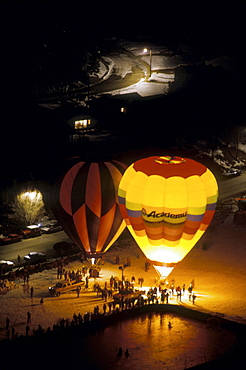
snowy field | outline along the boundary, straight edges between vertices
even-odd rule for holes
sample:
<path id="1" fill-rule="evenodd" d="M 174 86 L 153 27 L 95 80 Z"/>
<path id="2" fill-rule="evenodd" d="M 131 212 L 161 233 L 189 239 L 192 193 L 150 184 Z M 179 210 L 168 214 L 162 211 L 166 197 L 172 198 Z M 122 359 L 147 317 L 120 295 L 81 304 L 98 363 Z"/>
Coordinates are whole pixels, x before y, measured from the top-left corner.
<path id="1" fill-rule="evenodd" d="M 166 94 L 168 93 L 169 89 L 168 83 L 174 81 L 175 75 L 174 69 L 179 65 L 188 63 L 178 56 L 170 56 L 170 51 L 163 47 L 157 47 L 153 45 L 148 45 L 149 49 L 151 46 L 152 54 L 152 64 L 151 62 L 152 71 L 151 78 L 148 80 L 148 67 L 150 63 L 150 58 L 148 54 L 143 52 L 144 48 L 144 44 L 125 41 L 120 41 L 120 45 L 130 52 L 136 57 L 144 71 L 146 77 L 135 84 L 128 87 L 106 93 L 113 95 L 121 95 L 134 93 L 138 93 L 141 97 L 145 97 Z M 118 67 L 115 64 L 115 60 L 109 57 L 104 56 L 100 65 L 100 71 L 98 76 L 104 80 L 108 78 L 113 70 Z M 127 73 L 131 73 L 132 64 L 129 64 L 130 69 L 128 70 L 122 69 L 122 73 L 118 77 L 124 78 Z M 118 63 L 122 63 L 120 59 Z"/>

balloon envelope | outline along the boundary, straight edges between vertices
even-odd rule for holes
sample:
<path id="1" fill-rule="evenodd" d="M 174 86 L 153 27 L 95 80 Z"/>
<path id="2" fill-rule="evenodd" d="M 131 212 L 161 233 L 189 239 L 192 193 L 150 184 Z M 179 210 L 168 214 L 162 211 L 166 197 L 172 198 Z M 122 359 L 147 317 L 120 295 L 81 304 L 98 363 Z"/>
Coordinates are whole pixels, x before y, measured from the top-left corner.
<path id="1" fill-rule="evenodd" d="M 176 264 L 182 260 L 204 233 L 213 217 L 215 211 L 218 194 L 218 187 L 215 177 L 207 167 L 193 160 L 185 158 L 164 156 L 160 157 L 154 156 L 137 161 L 127 168 L 121 180 L 118 193 L 121 212 L 131 233 L 146 256 L 154 265 L 160 268 L 161 275 L 167 276 Z"/>
<path id="2" fill-rule="evenodd" d="M 55 191 L 55 201 L 52 208 L 55 216 L 71 240 L 78 245 L 87 257 L 100 257 L 103 252 L 107 251 L 112 244 L 119 236 L 126 226 L 119 209 L 118 198 L 117 194 L 119 183 L 127 166 L 117 161 L 112 160 L 107 162 L 85 162 L 81 161 L 72 166 L 65 175 Z"/>

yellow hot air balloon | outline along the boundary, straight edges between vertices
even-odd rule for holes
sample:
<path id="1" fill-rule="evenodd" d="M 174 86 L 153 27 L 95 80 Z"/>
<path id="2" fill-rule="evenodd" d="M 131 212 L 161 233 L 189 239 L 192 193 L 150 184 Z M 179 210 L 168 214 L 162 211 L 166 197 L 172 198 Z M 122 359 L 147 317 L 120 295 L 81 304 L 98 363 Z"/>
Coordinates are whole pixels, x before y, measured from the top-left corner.
<path id="1" fill-rule="evenodd" d="M 168 276 L 172 270 L 187 254 L 201 237 L 207 228 L 214 215 L 218 194 L 218 187 L 215 177 L 207 167 L 191 159 L 178 157 L 162 156 L 154 156 L 139 160 L 129 166 L 124 173 L 120 182 L 118 191 L 120 210 L 129 230 L 145 255 L 153 264 L 162 276 Z"/>

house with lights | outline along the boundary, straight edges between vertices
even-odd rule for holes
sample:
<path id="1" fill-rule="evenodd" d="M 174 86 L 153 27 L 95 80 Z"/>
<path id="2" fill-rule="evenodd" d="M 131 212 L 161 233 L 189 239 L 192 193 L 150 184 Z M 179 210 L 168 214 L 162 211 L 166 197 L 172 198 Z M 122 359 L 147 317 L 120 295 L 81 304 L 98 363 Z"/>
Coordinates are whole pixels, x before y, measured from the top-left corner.
<path id="1" fill-rule="evenodd" d="M 88 133 L 97 131 L 96 130 L 98 125 L 98 121 L 91 115 L 90 114 L 82 113 L 82 114 L 74 116 L 67 121 L 69 125 L 74 131 L 74 133 L 78 135 Z"/>

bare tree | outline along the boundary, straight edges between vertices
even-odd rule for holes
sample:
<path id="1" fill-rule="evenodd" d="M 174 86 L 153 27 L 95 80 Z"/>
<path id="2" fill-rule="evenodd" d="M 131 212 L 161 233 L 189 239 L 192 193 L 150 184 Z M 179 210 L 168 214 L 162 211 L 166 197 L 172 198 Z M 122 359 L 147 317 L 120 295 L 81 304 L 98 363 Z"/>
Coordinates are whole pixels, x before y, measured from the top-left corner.
<path id="1" fill-rule="evenodd" d="M 86 96 L 89 85 L 89 77 L 95 77 L 99 71 L 100 59 L 100 53 L 98 48 L 91 39 L 83 38 L 79 38 L 76 33 L 69 31 L 64 32 L 58 32 L 45 43 L 42 47 L 40 46 L 38 53 L 34 57 L 35 72 L 33 80 L 33 91 L 38 98 L 48 98 L 55 99 L 58 104 L 63 107 L 72 102 L 76 104 L 80 100 L 77 95 L 79 92 Z"/>
<path id="2" fill-rule="evenodd" d="M 12 210 L 14 213 L 14 218 L 26 227 L 26 226 L 31 224 L 38 223 L 41 219 L 45 213 L 45 211 L 42 194 L 39 191 L 36 190 L 32 191 L 28 191 L 21 193 L 17 195 L 14 201 L 11 205 Z"/>

